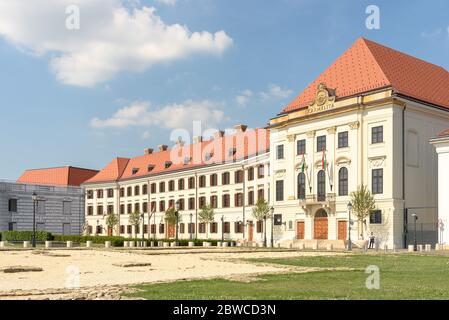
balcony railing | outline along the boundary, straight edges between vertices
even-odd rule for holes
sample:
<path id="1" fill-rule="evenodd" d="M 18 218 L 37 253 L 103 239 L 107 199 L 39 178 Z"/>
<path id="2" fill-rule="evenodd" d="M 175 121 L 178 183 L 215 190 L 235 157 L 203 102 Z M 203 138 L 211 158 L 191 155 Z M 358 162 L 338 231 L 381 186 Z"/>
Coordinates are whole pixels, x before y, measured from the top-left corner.
<path id="1" fill-rule="evenodd" d="M 306 195 L 305 199 L 300 199 L 299 201 L 301 206 L 313 205 L 318 204 L 330 204 L 335 202 L 336 198 L 336 194 L 334 193 L 328 193 L 325 195 L 318 195 L 316 194 Z"/>

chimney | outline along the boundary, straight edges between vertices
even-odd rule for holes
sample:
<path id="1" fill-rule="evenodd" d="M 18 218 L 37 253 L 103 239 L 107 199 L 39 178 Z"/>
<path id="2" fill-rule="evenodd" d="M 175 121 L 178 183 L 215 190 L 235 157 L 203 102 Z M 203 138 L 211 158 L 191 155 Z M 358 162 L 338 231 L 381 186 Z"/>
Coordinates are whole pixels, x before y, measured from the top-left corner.
<path id="1" fill-rule="evenodd" d="M 239 124 L 235 126 L 234 125 L 234 129 L 238 132 L 246 132 L 246 131 L 248 127 L 248 126 L 243 124 Z"/>
<path id="2" fill-rule="evenodd" d="M 214 133 L 214 139 L 216 140 L 223 137 L 225 133 L 224 131 L 218 131 Z"/>
<path id="3" fill-rule="evenodd" d="M 179 147 L 183 147 L 185 144 L 185 142 L 180 139 L 176 141 L 176 146 Z"/>
<path id="4" fill-rule="evenodd" d="M 166 151 L 168 148 L 168 146 L 166 145 L 159 145 L 158 147 L 159 151 Z"/>
<path id="5" fill-rule="evenodd" d="M 145 155 L 149 155 L 153 154 L 153 149 L 151 148 L 146 148 L 145 150 L 144 148 L 144 153 Z"/>
<path id="6" fill-rule="evenodd" d="M 203 141 L 203 137 L 201 136 L 194 136 L 193 138 L 193 142 L 196 143 L 201 143 Z"/>

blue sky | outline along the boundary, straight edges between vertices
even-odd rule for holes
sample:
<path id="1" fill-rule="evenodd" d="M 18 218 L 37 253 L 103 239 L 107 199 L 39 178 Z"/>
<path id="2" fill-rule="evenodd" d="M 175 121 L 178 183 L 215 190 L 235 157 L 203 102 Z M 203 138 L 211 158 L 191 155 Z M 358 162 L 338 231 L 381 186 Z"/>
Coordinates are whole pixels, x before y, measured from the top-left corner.
<path id="1" fill-rule="evenodd" d="M 388 1 L 244 0 L 240 1 L 218 0 L 168 0 L 138 1 L 102 0 L 93 5 L 86 5 L 86 0 L 66 1 L 80 5 L 80 29 L 67 31 L 63 26 L 66 15 L 63 7 L 51 6 L 56 1 L 60 6 L 65 0 L 37 0 L 32 2 L 20 0 L 9 8 L 7 0 L 0 0 L 0 122 L 1 134 L 0 178 L 15 179 L 27 168 L 33 168 L 69 165 L 101 169 L 115 156 L 131 157 L 142 154 L 145 147 L 154 147 L 162 143 L 170 145 L 171 130 L 181 127 L 191 130 L 191 120 L 202 120 L 204 125 L 224 129 L 241 122 L 253 127 L 263 126 L 360 36 L 408 53 L 449 69 L 449 20 L 447 16 L 449 5 L 448 1 Z M 380 8 L 380 30 L 370 30 L 365 27 L 366 7 L 373 4 Z M 121 9 L 124 19 L 111 20 L 111 14 Z M 42 10 L 32 10 L 35 3 L 40 3 Z M 77 69 L 73 69 L 73 57 L 77 57 Z M 136 33 L 136 24 L 146 29 Z M 137 10 L 141 16 L 132 15 L 132 10 Z"/>

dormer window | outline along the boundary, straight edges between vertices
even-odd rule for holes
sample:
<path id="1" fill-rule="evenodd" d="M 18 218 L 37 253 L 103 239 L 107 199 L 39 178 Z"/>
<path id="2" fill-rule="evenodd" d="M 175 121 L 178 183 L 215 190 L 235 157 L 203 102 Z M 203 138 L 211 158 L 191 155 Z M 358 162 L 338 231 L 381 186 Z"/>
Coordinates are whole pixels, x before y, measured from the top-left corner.
<path id="1" fill-rule="evenodd" d="M 214 152 L 208 152 L 210 153 L 206 153 L 205 157 L 205 161 L 210 161 L 212 158 L 214 154 L 212 153 Z"/>
<path id="2" fill-rule="evenodd" d="M 191 157 L 185 157 L 184 160 L 184 165 L 188 165 L 191 161 Z"/>
<path id="3" fill-rule="evenodd" d="M 148 165 L 147 170 L 148 168 L 148 172 L 152 172 L 154 170 L 155 166 L 153 165 Z"/>
<path id="4" fill-rule="evenodd" d="M 234 156 L 236 153 L 236 148 L 230 148 L 229 151 L 229 156 Z"/>
<path id="5" fill-rule="evenodd" d="M 133 168 L 132 171 L 132 175 L 134 175 L 138 173 L 139 169 L 140 168 Z"/>
<path id="6" fill-rule="evenodd" d="M 172 163 L 171 161 L 166 161 L 165 164 L 165 169 L 167 169 L 171 167 Z"/>

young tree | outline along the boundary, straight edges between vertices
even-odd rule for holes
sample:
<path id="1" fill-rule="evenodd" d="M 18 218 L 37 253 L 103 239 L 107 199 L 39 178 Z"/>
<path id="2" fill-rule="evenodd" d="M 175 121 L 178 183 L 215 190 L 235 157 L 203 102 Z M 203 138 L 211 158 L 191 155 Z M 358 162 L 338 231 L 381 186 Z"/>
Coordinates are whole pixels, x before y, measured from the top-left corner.
<path id="1" fill-rule="evenodd" d="M 106 217 L 106 225 L 108 229 L 108 233 L 110 229 L 111 230 L 112 230 L 113 233 L 114 228 L 118 225 L 119 221 L 119 216 L 113 213 L 109 213 Z"/>
<path id="2" fill-rule="evenodd" d="M 173 208 L 170 208 L 166 210 L 165 215 L 165 219 L 167 223 L 167 224 L 171 225 L 175 225 L 177 221 L 176 212 L 177 211 Z"/>
<path id="3" fill-rule="evenodd" d="M 135 211 L 129 214 L 129 224 L 132 226 L 134 226 L 133 231 L 133 238 L 136 238 L 136 233 L 137 227 L 138 227 L 140 223 L 141 215 L 139 211 Z"/>
<path id="4" fill-rule="evenodd" d="M 366 219 L 369 215 L 371 211 L 375 210 L 375 201 L 373 196 L 369 190 L 367 186 L 360 186 L 356 191 L 351 193 L 351 199 L 353 208 L 353 212 L 357 218 L 358 222 L 358 232 L 363 238 L 363 225 L 366 221 Z"/>
<path id="5" fill-rule="evenodd" d="M 270 208 L 268 203 L 265 199 L 261 198 L 259 198 L 256 204 L 252 209 L 252 214 L 255 219 L 259 222 L 267 219 L 270 218 Z M 265 225 L 264 228 L 264 235 L 265 237 L 264 244 L 266 247 L 266 234 Z"/>
<path id="6" fill-rule="evenodd" d="M 213 208 L 212 205 L 208 204 L 203 206 L 198 214 L 200 222 L 205 223 L 207 231 L 206 229 L 207 238 L 209 239 L 209 232 L 208 227 L 214 220 L 215 213 Z"/>

